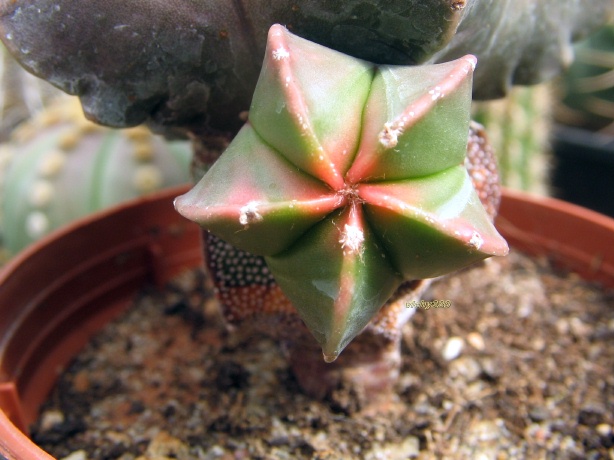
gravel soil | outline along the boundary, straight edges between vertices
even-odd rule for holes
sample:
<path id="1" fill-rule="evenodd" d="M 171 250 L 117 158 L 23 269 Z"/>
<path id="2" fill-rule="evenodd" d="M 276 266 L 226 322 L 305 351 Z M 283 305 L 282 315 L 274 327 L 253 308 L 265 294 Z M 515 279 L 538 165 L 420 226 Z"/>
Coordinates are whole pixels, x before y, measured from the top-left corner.
<path id="1" fill-rule="evenodd" d="M 404 330 L 402 371 L 397 390 L 398 398 L 387 414 L 361 414 L 351 394 L 340 392 L 325 401 L 313 401 L 300 392 L 277 345 L 265 336 L 244 337 L 226 330 L 216 310 L 215 299 L 202 288 L 204 276 L 200 271 L 186 273 L 172 282 L 164 292 L 144 288 L 131 309 L 96 336 L 61 377 L 32 431 L 33 440 L 57 458 L 84 459 L 373 459 L 509 459 L 614 459 L 614 295 L 581 281 L 575 274 L 557 272 L 544 260 L 535 261 L 515 252 L 435 283 L 428 293 L 428 300 L 450 301 L 423 303 Z"/>

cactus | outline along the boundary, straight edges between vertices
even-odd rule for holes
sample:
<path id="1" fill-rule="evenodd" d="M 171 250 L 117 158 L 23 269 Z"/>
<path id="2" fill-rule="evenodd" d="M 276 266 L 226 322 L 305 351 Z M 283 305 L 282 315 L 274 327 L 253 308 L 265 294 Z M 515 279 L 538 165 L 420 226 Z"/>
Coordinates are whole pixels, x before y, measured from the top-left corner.
<path id="1" fill-rule="evenodd" d="M 549 194 L 549 169 L 551 158 L 549 143 L 551 132 L 551 109 L 553 98 L 551 85 L 544 84 L 531 87 L 518 87 L 511 90 L 506 98 L 498 100 L 474 103 L 473 118 L 484 126 L 488 133 L 490 142 L 497 155 L 500 177 L 503 185 L 537 194 L 545 195 Z"/>
<path id="2" fill-rule="evenodd" d="M 26 120 L 50 104 L 56 98 L 63 95 L 62 92 L 45 81 L 35 77 L 21 67 L 7 51 L 4 45 L 0 44 L 0 142 L 4 143 L 9 140 L 12 131 L 22 122 Z"/>
<path id="3" fill-rule="evenodd" d="M 323 395 L 317 385 L 330 386 L 333 371 L 376 391 L 392 386 L 399 364 L 400 328 L 411 315 L 402 300 L 419 296 L 429 281 L 408 278 L 439 275 L 493 254 L 503 254 L 507 248 L 491 225 L 499 194 L 496 169 L 483 130 L 469 123 L 470 94 L 483 99 L 502 97 L 512 84 L 533 84 L 557 74 L 571 60 L 571 42 L 607 20 L 613 9 L 612 0 L 416 0 L 268 1 L 176 0 L 146 2 L 50 0 L 17 0 L 0 2 L 0 38 L 27 69 L 69 93 L 78 95 L 89 119 L 112 126 L 133 126 L 144 121 L 161 132 L 180 131 L 195 139 L 195 163 L 206 179 L 177 203 L 179 210 L 237 245 L 262 256 L 237 248 L 209 232 L 205 233 L 205 260 L 222 300 L 225 317 L 231 322 L 248 319 L 296 344 L 287 348 L 300 384 L 311 393 Z M 286 24 L 297 35 L 347 55 L 317 51 L 330 64 L 296 67 L 286 45 L 301 41 L 281 31 L 279 41 L 285 44 L 266 52 L 266 68 L 259 79 L 267 29 L 274 23 Z M 320 367 L 311 355 L 300 352 L 306 342 L 292 306 L 271 275 L 268 264 L 321 343 L 328 359 L 333 359 L 352 336 L 364 328 L 335 363 Z M 470 53 L 479 59 L 471 89 L 472 58 L 461 58 Z M 218 163 L 213 164 L 234 136 L 238 135 Z M 424 264 L 411 263 L 416 255 L 426 259 Z M 442 250 L 438 259 L 424 250 Z M 402 120 L 413 112 L 416 123 Z M 247 115 L 255 88 L 255 104 Z M 303 260 L 320 260 L 320 267 Z M 338 304 L 330 298 L 343 293 Z"/>
<path id="4" fill-rule="evenodd" d="M 0 230 L 5 247 L 13 254 L 55 229 L 77 218 L 120 202 L 172 185 L 189 182 L 190 145 L 186 142 L 166 142 L 143 126 L 122 131 L 105 128 L 85 120 L 75 98 L 63 98 L 28 122 L 21 124 L 13 134 L 11 142 L 3 145 L 0 155 L 0 202 L 2 215 Z"/>
<path id="5" fill-rule="evenodd" d="M 86 2 L 71 0 L 14 0 L 0 2 L 0 38 L 27 69 L 71 94 L 79 95 L 89 119 L 111 126 L 132 126 L 146 121 L 156 125 L 186 128 L 201 135 L 226 133 L 230 139 L 242 125 L 239 114 L 248 108 L 258 76 L 268 29 L 274 23 L 285 24 L 296 34 L 338 51 L 381 64 L 410 65 L 450 61 L 466 54 L 476 55 L 480 63 L 475 75 L 475 96 L 484 99 L 503 97 L 511 84 L 532 84 L 554 76 L 568 64 L 572 53 L 570 43 L 606 21 L 612 10 L 612 0 L 351 0 L 323 1 L 253 0 L 248 2 L 221 0 L 180 0 L 128 2 L 124 0 L 93 0 Z"/>
<path id="6" fill-rule="evenodd" d="M 601 132 L 610 135 L 614 134 L 614 83 L 612 76 L 614 69 L 614 25 L 607 25 L 598 30 L 587 39 L 575 45 L 576 59 L 564 76 L 561 86 L 563 98 L 555 113 L 559 122 L 568 125 Z"/>
<path id="7" fill-rule="evenodd" d="M 249 120 L 217 162 L 191 192 L 175 200 L 179 212 L 240 249 L 264 256 L 270 271 L 322 347 L 326 362 L 331 362 L 365 326 L 405 279 L 434 278 L 490 256 L 507 254 L 507 245 L 496 231 L 475 192 L 464 166 L 471 99 L 471 77 L 476 61 L 471 55 L 447 64 L 415 67 L 375 66 L 292 35 L 277 24 L 270 30 L 265 61 L 250 111 Z"/>

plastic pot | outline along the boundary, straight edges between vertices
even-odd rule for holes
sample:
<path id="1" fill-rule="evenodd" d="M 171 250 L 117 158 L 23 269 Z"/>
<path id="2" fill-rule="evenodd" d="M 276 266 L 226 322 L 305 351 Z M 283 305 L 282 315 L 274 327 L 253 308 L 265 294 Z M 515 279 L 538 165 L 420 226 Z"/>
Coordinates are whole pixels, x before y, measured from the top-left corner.
<path id="1" fill-rule="evenodd" d="M 136 292 L 147 282 L 161 285 L 182 271 L 198 266 L 201 262 L 200 231 L 196 225 L 183 219 L 173 209 L 172 200 L 185 189 L 171 189 L 151 197 L 138 200 L 88 218 L 58 232 L 30 248 L 6 266 L 0 274 L 0 459 L 52 459 L 27 437 L 27 427 L 36 419 L 39 407 L 44 402 L 58 375 L 94 332 L 127 307 Z M 497 226 L 513 247 L 532 254 L 546 255 L 559 264 L 607 287 L 614 287 L 614 220 L 588 210 L 555 199 L 537 198 L 518 192 L 505 191 Z"/>
<path id="2" fill-rule="evenodd" d="M 131 202 L 82 220 L 59 231 L 30 247 L 9 263 L 0 274 L 0 459 L 47 459 L 52 458 L 31 442 L 26 435 L 28 425 L 35 420 L 39 407 L 50 391 L 58 374 L 97 330 L 129 305 L 135 293 L 147 283 L 161 285 L 185 269 L 196 267 L 201 261 L 200 228 L 175 213 L 172 202 L 174 197 L 186 191 L 186 187 L 172 189 Z"/>

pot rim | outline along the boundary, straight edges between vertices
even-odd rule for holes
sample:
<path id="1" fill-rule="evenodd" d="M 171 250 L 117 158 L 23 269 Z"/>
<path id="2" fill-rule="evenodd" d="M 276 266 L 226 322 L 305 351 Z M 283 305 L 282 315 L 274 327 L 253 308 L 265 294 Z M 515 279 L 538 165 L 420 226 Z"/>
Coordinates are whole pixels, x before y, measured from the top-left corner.
<path id="1" fill-rule="evenodd" d="M 546 256 L 557 266 L 577 273 L 586 280 L 596 282 L 607 288 L 614 288 L 614 219 L 583 207 L 555 198 L 532 195 L 515 190 L 505 189 L 496 225 L 499 230 L 513 247 L 534 256 Z"/>
<path id="2" fill-rule="evenodd" d="M 187 184 L 133 200 L 107 210 L 86 217 L 56 231 L 19 254 L 0 271 L 0 458 L 51 458 L 24 435 L 60 370 L 100 327 L 126 308 L 139 288 L 148 283 L 160 286 L 186 268 L 197 266 L 201 261 L 200 228 L 175 212 L 171 199 L 187 191 Z"/>

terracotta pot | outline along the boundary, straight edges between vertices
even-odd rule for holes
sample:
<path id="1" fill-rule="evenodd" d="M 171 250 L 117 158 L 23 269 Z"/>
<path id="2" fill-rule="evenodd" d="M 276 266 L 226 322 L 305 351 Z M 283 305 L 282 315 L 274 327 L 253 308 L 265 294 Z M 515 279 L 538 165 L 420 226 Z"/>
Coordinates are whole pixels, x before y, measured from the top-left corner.
<path id="1" fill-rule="evenodd" d="M 11 262 L 0 274 L 0 459 L 52 459 L 24 434 L 50 391 L 58 374 L 95 331 L 127 307 L 136 291 L 147 281 L 161 285 L 183 270 L 196 267 L 201 260 L 199 228 L 176 214 L 171 201 L 184 189 L 171 189 L 160 194 L 130 203 L 79 222 L 38 243 Z M 528 253 L 544 255 L 589 279 L 614 288 L 614 220 L 585 209 L 558 200 L 532 197 L 518 192 L 505 191 L 498 226 L 511 245 Z"/>

